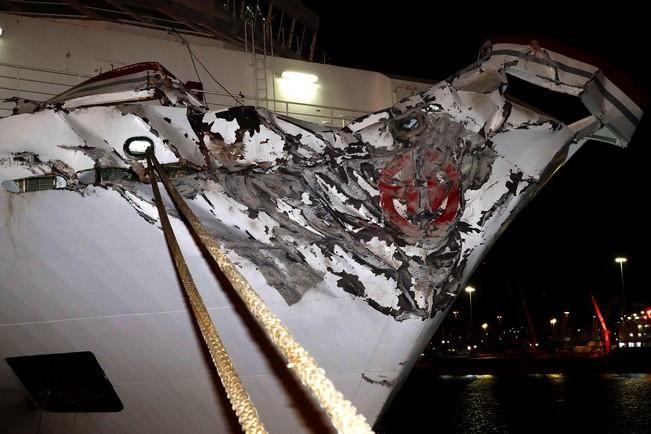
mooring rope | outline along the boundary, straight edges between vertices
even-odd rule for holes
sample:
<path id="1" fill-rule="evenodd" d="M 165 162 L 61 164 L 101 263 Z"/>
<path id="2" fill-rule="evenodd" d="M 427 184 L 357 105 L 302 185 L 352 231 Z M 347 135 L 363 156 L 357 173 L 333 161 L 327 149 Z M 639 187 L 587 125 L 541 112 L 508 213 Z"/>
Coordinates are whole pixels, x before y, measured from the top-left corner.
<path id="1" fill-rule="evenodd" d="M 153 166 L 150 157 L 155 158 L 152 153 L 147 155 L 148 171 L 153 193 L 165 238 L 186 296 L 190 304 L 195 321 L 200 331 L 231 405 L 245 434 L 263 434 L 267 433 L 254 405 L 244 387 L 221 340 L 213 322 L 200 294 L 197 289 L 173 231 L 159 191 Z"/>
<path id="2" fill-rule="evenodd" d="M 285 358 L 288 366 L 311 392 L 328 416 L 338 432 L 344 434 L 368 434 L 373 432 L 363 415 L 357 413 L 357 409 L 335 387 L 324 371 L 311 356 L 295 339 L 278 317 L 271 311 L 228 257 L 217 241 L 215 241 L 178 192 L 153 153 L 149 151 L 148 162 L 152 161 L 164 186 L 175 205 L 183 216 L 202 246 L 211 256 L 246 306 L 249 312 L 264 330 L 274 345 Z M 157 198 L 157 206 L 162 207 L 161 200 Z M 153 174 L 150 174 L 154 186 Z"/>

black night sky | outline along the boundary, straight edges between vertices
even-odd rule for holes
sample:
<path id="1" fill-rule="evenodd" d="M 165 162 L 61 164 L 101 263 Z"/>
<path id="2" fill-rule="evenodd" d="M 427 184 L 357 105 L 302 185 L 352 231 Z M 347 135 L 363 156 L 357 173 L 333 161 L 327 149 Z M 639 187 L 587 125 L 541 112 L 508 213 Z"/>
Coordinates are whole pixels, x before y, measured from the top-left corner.
<path id="1" fill-rule="evenodd" d="M 650 264 L 647 199 L 651 148 L 648 116 L 646 115 L 628 149 L 624 150 L 603 143 L 589 142 L 558 173 L 511 225 L 494 246 L 471 280 L 477 291 L 473 296 L 476 321 L 495 321 L 495 314 L 503 314 L 507 323 L 525 325 L 519 292 L 524 294 L 535 322 L 540 324 L 568 309 L 575 319 L 590 322 L 593 315 L 589 295 L 593 294 L 612 319 L 619 311 L 621 288 L 619 269 L 613 258 L 622 254 L 629 259 L 624 268 L 627 301 L 630 309 L 651 305 L 651 278 L 643 273 Z M 643 23 L 639 8 L 626 7 L 619 3 L 597 8 L 597 2 L 570 10 L 562 9 L 557 2 L 521 2 L 509 8 L 505 3 L 486 2 L 483 11 L 466 2 L 424 2 L 312 1 L 305 0 L 304 4 L 321 16 L 319 48 L 325 52 L 328 63 L 432 80 L 443 79 L 473 61 L 482 42 L 496 35 L 524 35 L 539 39 L 551 39 L 605 59 L 640 87 L 640 93 L 649 95 L 649 73 L 644 67 L 649 56 L 648 22 Z M 463 294 L 454 308 L 465 310 L 468 298 Z"/>

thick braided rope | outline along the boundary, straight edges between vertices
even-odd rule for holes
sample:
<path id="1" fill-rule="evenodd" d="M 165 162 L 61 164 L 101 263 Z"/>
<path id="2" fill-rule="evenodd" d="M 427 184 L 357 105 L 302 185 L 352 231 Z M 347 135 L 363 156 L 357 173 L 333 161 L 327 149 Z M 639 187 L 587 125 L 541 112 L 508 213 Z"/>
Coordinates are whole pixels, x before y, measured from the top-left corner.
<path id="1" fill-rule="evenodd" d="M 176 239 L 160 195 L 151 161 L 148 158 L 148 171 L 164 234 L 184 290 L 191 307 L 194 317 L 224 388 L 232 408 L 235 413 L 244 432 L 248 434 L 266 434 L 267 432 L 258 416 L 257 411 L 242 383 L 219 336 L 214 324 L 197 289 Z"/>
<path id="2" fill-rule="evenodd" d="M 275 314 L 269 310 L 263 301 L 217 243 L 185 202 L 172 184 L 157 160 L 153 157 L 153 161 L 160 175 L 165 188 L 178 209 L 190 225 L 193 231 L 224 274 L 256 320 L 260 324 L 276 347 L 286 359 L 289 367 L 312 393 L 329 417 L 333 425 L 340 434 L 360 434 L 373 432 L 363 416 L 357 413 L 356 408 L 336 389 L 334 385 L 327 377 L 324 371 L 309 354 L 294 338 L 289 331 Z"/>

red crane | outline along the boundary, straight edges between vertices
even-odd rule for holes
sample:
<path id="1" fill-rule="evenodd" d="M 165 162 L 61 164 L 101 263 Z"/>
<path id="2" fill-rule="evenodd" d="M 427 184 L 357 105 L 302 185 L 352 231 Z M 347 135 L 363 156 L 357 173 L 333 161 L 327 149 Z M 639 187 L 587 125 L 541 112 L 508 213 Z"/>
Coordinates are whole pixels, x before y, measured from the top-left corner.
<path id="1" fill-rule="evenodd" d="M 604 343 L 605 353 L 607 355 L 610 351 L 610 333 L 607 327 L 604 319 L 595 298 L 591 295 L 592 302 L 598 318 L 602 330 Z"/>

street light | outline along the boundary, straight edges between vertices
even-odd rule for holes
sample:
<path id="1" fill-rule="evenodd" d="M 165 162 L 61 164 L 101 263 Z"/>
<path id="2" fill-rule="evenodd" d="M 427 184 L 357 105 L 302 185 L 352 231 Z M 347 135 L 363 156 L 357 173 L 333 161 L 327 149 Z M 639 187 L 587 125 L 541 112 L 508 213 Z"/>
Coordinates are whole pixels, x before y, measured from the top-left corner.
<path id="1" fill-rule="evenodd" d="M 481 326 L 485 333 L 486 333 L 488 326 L 488 324 L 487 323 L 483 323 Z"/>
<path id="2" fill-rule="evenodd" d="M 475 292 L 475 288 L 471 286 L 466 286 L 465 290 L 469 295 L 469 299 L 470 317 L 469 315 L 470 326 L 471 334 L 472 332 L 473 323 L 472 304 L 472 293 Z"/>
<path id="3" fill-rule="evenodd" d="M 623 264 L 628 261 L 626 257 L 615 257 L 615 262 L 619 264 L 620 268 L 620 272 L 622 291 L 623 298 L 622 299 L 622 318 L 625 314 L 626 310 L 626 303 L 625 288 L 624 281 Z"/>
<path id="4" fill-rule="evenodd" d="M 557 322 L 557 319 L 556 318 L 552 318 L 551 320 L 550 318 L 550 323 L 552 326 L 553 328 Z"/>

